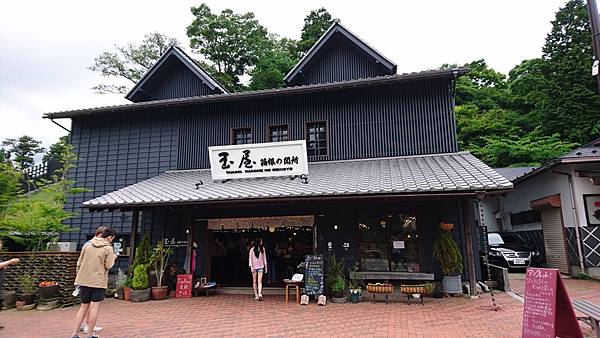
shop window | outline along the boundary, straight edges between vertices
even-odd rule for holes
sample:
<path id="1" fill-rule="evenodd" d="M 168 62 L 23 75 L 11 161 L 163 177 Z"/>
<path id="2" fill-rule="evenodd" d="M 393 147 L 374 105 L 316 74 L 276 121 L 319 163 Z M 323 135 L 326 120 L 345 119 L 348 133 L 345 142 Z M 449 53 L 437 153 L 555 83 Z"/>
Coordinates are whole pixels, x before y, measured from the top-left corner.
<path id="1" fill-rule="evenodd" d="M 286 125 L 279 125 L 275 126 L 269 126 L 269 141 L 272 142 L 278 142 L 287 141 L 289 140 L 288 131 L 288 126 Z"/>
<path id="2" fill-rule="evenodd" d="M 358 224 L 360 235 L 360 269 L 363 271 L 386 271 L 409 272 L 421 272 L 420 265 L 418 241 L 417 221 L 415 216 L 408 214 L 398 214 L 394 215 L 362 215 Z"/>
<path id="3" fill-rule="evenodd" d="M 307 146 L 307 155 L 310 157 L 327 155 L 327 143 L 326 126 L 326 122 L 322 121 L 320 122 L 313 122 L 307 123 L 306 129 L 307 135 L 306 134 Z"/>
<path id="4" fill-rule="evenodd" d="M 238 129 L 233 129 L 232 134 L 232 138 L 233 144 L 247 144 L 252 143 L 252 133 L 251 128 L 236 128 Z"/>
<path id="5" fill-rule="evenodd" d="M 540 212 L 536 210 L 530 210 L 528 211 L 516 213 L 510 215 L 510 220 L 512 225 L 516 225 L 533 223 L 537 223 L 541 222 L 541 219 Z"/>

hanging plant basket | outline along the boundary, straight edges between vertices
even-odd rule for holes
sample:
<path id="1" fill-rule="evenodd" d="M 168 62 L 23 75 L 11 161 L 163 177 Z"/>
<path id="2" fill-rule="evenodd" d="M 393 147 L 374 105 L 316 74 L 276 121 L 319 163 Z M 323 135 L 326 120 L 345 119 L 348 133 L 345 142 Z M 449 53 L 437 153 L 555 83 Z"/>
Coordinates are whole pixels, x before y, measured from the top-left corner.
<path id="1" fill-rule="evenodd" d="M 440 229 L 444 231 L 449 231 L 453 229 L 454 225 L 454 223 L 441 222 L 440 225 Z"/>

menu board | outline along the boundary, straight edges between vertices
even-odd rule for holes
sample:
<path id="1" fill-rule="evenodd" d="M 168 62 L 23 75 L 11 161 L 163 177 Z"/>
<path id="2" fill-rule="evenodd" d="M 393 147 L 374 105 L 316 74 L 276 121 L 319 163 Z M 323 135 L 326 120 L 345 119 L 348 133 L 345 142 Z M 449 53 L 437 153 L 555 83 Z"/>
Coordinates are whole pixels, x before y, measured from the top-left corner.
<path id="1" fill-rule="evenodd" d="M 323 255 L 307 255 L 305 259 L 306 266 L 305 271 L 305 293 L 308 295 L 320 295 L 324 293 L 323 280 L 324 282 L 324 264 Z"/>
<path id="2" fill-rule="evenodd" d="M 188 298 L 192 296 L 192 275 L 190 274 L 179 274 L 181 275 L 177 275 L 176 292 L 176 298 Z"/>
<path id="3" fill-rule="evenodd" d="M 581 331 L 574 312 L 569 298 L 559 273 L 558 269 L 529 268 L 526 273 L 525 292 L 525 297 L 523 313 L 523 323 L 522 338 L 550 337 L 582 337 Z"/>

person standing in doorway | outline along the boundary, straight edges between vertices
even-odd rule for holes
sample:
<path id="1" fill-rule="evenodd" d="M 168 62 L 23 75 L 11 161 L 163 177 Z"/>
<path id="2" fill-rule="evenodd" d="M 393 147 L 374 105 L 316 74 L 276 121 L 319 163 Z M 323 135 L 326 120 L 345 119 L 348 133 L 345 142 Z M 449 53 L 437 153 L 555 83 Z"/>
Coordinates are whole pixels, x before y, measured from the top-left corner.
<path id="1" fill-rule="evenodd" d="M 88 323 L 91 328 L 95 326 L 100 303 L 104 298 L 108 282 L 108 271 L 114 264 L 117 257 L 112 246 L 112 242 L 116 235 L 116 231 L 110 228 L 106 228 L 100 235 L 93 238 L 90 244 L 84 247 L 81 252 L 77 264 L 77 274 L 75 282 L 80 288 L 81 305 L 77 313 L 72 334 L 72 338 L 79 338 L 78 333 L 82 322 L 89 308 L 90 314 Z M 91 338 L 97 338 L 96 333 L 92 333 Z"/>
<path id="2" fill-rule="evenodd" d="M 263 274 L 267 272 L 267 266 L 266 251 L 263 244 L 262 239 L 256 238 L 253 243 L 253 245 L 249 252 L 249 266 L 252 274 L 253 280 L 253 288 L 255 296 L 255 300 L 262 300 L 262 282 Z"/>

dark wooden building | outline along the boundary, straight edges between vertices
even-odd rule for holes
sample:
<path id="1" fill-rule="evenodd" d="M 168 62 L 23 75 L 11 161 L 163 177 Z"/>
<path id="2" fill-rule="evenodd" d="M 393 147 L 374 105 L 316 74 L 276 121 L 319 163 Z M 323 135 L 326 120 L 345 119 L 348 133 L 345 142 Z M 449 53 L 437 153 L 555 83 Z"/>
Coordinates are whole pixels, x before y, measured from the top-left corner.
<path id="1" fill-rule="evenodd" d="M 127 95 L 132 104 L 49 113 L 44 118 L 55 119 L 70 118 L 72 122 L 71 140 L 79 158 L 71 175 L 78 185 L 92 190 L 70 199 L 66 208 L 79 214 L 68 223 L 79 231 L 61 234 L 61 240 L 83 243 L 99 225 L 109 225 L 121 232 L 124 248 L 146 231 L 154 242 L 163 240 L 177 247 L 176 260 L 181 267 L 189 260 L 192 242 L 197 244 L 195 275 L 208 276 L 230 285 L 245 284 L 247 277 L 247 244 L 251 236 L 265 237 L 274 262 L 273 284 L 288 275 L 305 253 L 334 253 L 349 265 L 357 261 L 362 271 L 384 271 L 418 277 L 422 274 L 441 276 L 439 267 L 432 261 L 432 245 L 440 222 L 455 223 L 453 233 L 465 256 L 465 278 L 475 273 L 474 257 L 478 257 L 477 230 L 474 226 L 473 200 L 511 188 L 511 183 L 471 155 L 458 149 L 454 111 L 454 87 L 456 79 L 469 70 L 463 69 L 444 69 L 396 75 L 396 65 L 336 22 L 287 75 L 285 88 L 237 93 L 229 93 L 177 47 L 172 47 Z M 306 140 L 309 165 L 308 180 L 283 177 L 216 181 L 211 179 L 208 146 L 285 141 Z M 128 266 L 124 256 L 119 264 Z"/>

